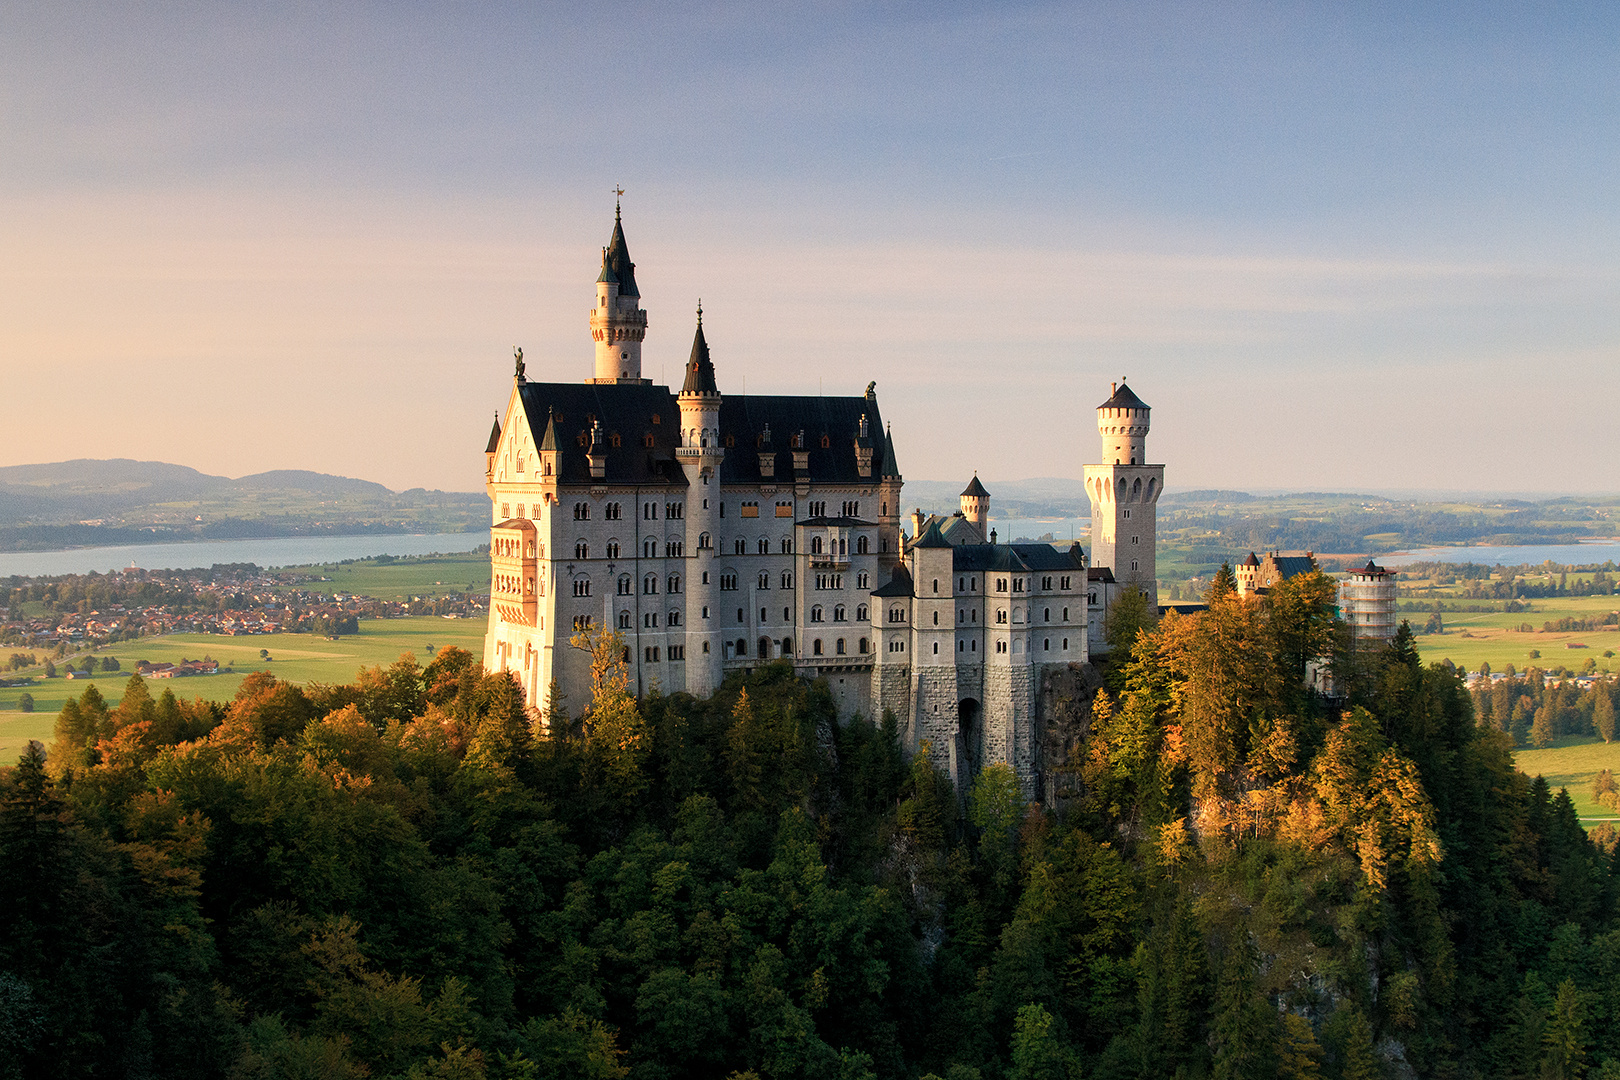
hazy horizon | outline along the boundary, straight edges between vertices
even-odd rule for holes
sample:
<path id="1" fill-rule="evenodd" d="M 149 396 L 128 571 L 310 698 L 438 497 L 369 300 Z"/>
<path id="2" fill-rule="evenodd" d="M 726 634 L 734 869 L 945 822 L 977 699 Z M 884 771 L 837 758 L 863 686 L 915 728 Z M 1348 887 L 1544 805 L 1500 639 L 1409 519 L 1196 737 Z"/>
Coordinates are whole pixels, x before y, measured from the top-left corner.
<path id="1" fill-rule="evenodd" d="M 535 380 L 578 381 L 591 373 L 587 311 L 618 185 L 649 323 L 643 374 L 677 385 L 699 296 L 722 392 L 858 394 L 873 379 L 905 473 L 924 460 L 935 475 L 1078 476 L 1099 449 L 1091 411 L 1122 374 L 1154 409 L 1149 456 L 1166 464 L 1168 490 L 1570 494 L 1620 490 L 1620 434 L 1609 419 L 1620 384 L 1620 150 L 1611 131 L 1620 99 L 1620 8 L 1423 5 L 937 4 L 568 8 L 496 5 L 174 7 L 94 4 L 0 11 L 0 251 L 0 376 L 11 400 L 6 462 L 118 457 L 207 464 L 208 473 L 252 474 L 273 448 L 276 467 L 371 478 L 393 489 L 477 490 L 491 414 L 506 406 L 515 343 Z"/>

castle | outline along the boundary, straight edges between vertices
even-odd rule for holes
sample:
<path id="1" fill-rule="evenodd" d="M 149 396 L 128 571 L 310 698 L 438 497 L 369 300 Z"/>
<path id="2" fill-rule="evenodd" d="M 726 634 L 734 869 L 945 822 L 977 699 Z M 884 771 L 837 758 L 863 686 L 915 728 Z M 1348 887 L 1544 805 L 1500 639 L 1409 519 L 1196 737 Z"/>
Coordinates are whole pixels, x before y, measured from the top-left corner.
<path id="1" fill-rule="evenodd" d="M 911 515 L 910 535 L 902 531 L 902 476 L 872 383 L 860 397 L 722 394 L 699 312 L 679 393 L 642 378 L 641 349 L 648 326 L 618 212 L 588 319 L 595 347 L 594 377 L 574 383 L 530 382 L 518 350 L 513 388 L 486 446 L 486 487 L 492 503 L 490 612 L 483 664 L 513 672 L 531 704 L 542 704 L 554 679 L 578 709 L 589 692 L 589 656 L 568 643 L 576 632 L 604 626 L 623 635 L 632 689 L 710 695 L 728 672 L 785 659 L 804 677 L 825 677 L 843 715 L 895 713 L 909 751 L 927 739 L 959 784 L 985 764 L 1009 762 L 1030 794 L 1039 783 L 1042 678 L 1088 661 L 1112 598 L 1129 586 L 1155 597 L 1155 511 L 1164 467 L 1145 463 L 1150 408 L 1122 383 L 1096 411 L 1105 460 L 1084 470 L 1092 508 L 1094 560 L 1076 544 L 999 543 L 990 523 L 990 495 L 975 476 L 950 517 Z"/>

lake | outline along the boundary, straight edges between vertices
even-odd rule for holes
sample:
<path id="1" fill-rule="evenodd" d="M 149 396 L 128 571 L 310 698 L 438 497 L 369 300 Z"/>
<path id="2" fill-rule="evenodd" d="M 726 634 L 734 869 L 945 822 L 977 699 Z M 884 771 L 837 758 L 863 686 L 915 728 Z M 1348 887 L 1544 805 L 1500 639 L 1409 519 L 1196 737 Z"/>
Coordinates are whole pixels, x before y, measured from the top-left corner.
<path id="1" fill-rule="evenodd" d="M 1374 561 L 1383 566 L 1397 567 L 1423 561 L 1436 561 L 1463 564 L 1471 562 L 1476 564 L 1514 566 L 1524 564 L 1536 565 L 1548 560 L 1565 565 L 1601 563 L 1612 560 L 1620 564 L 1620 541 L 1608 540 L 1566 545 L 1435 547 L 1376 557 Z"/>
<path id="2" fill-rule="evenodd" d="M 0 553 L 0 576 L 46 576 L 122 570 L 134 565 L 144 569 L 183 569 L 204 568 L 223 563 L 252 563 L 262 567 L 304 565 L 370 557 L 384 554 L 399 556 L 469 552 L 488 541 L 487 531 L 458 533 L 266 538 L 86 548 L 55 551 Z"/>

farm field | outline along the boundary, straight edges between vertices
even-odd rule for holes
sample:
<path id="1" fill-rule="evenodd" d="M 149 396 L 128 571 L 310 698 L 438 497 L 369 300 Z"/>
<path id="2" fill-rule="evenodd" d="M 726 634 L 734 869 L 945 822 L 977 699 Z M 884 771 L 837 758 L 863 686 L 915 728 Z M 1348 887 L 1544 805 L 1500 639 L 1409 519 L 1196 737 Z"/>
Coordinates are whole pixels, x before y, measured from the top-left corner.
<path id="1" fill-rule="evenodd" d="M 380 600 L 404 600 L 413 596 L 428 597 L 452 593 L 485 592 L 489 588 L 490 567 L 488 555 L 468 553 L 452 555 L 405 557 L 383 562 L 368 559 L 348 564 L 323 564 L 283 567 L 279 572 L 301 573 L 327 577 L 330 581 L 296 586 L 320 591 L 368 596 Z"/>
<path id="2" fill-rule="evenodd" d="M 1591 782 L 1604 767 L 1620 774 L 1620 743 L 1608 744 L 1591 737 L 1568 736 L 1555 740 L 1553 745 L 1545 749 L 1528 749 L 1517 751 L 1514 756 L 1516 766 L 1528 776 L 1543 775 L 1555 793 L 1560 788 L 1567 788 L 1578 813 L 1588 825 L 1594 823 L 1589 819 L 1616 818 L 1615 812 L 1601 806 L 1592 797 Z"/>
<path id="3" fill-rule="evenodd" d="M 11 763 L 29 739 L 50 740 L 56 715 L 69 697 L 77 697 L 92 682 L 111 704 L 117 703 L 136 661 L 172 662 L 209 656 L 234 669 L 233 673 L 148 682 L 154 698 L 170 685 L 178 697 L 231 700 L 247 674 L 264 669 L 287 681 L 340 683 L 352 681 L 361 668 L 393 663 L 403 652 L 413 653 L 422 665 L 430 660 L 427 645 L 460 647 L 481 656 L 485 622 L 481 619 L 445 619 L 427 616 L 381 620 L 361 620 L 359 633 L 333 641 L 307 634 L 284 634 L 231 637 L 200 634 L 174 634 L 120 642 L 97 651 L 96 656 L 116 656 L 123 670 L 104 673 L 84 682 L 57 677 L 28 688 L 0 688 L 0 762 Z M 18 712 L 18 698 L 27 691 L 35 698 L 35 713 Z M 269 650 L 270 661 L 260 660 L 260 649 Z M 77 665 L 78 656 L 65 658 Z"/>
<path id="4" fill-rule="evenodd" d="M 1565 617 L 1588 618 L 1620 609 L 1620 596 L 1591 596 L 1532 600 L 1535 610 L 1521 613 L 1482 613 L 1446 612 L 1442 615 L 1446 631 L 1443 635 L 1416 634 L 1415 644 L 1426 663 L 1447 659 L 1468 670 L 1477 671 L 1481 661 L 1488 661 L 1496 672 L 1512 662 L 1520 672 L 1532 664 L 1547 669 L 1563 666 L 1578 670 L 1589 657 L 1595 660 L 1598 671 L 1620 671 L 1620 656 L 1605 659 L 1603 652 L 1612 650 L 1620 655 L 1620 626 L 1587 631 L 1541 632 L 1543 623 Z M 1411 622 L 1414 630 L 1421 630 L 1428 616 L 1421 612 L 1401 612 L 1399 616 Z M 1529 633 L 1516 629 L 1525 622 L 1537 628 Z M 1540 652 L 1539 660 L 1530 657 L 1532 649 Z M 1571 644 L 1587 646 L 1571 649 Z"/>

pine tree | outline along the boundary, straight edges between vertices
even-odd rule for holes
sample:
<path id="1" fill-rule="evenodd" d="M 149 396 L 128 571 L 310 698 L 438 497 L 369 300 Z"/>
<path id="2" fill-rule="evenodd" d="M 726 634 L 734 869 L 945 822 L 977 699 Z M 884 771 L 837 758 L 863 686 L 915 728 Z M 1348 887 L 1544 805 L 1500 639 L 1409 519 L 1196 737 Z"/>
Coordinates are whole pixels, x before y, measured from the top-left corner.
<path id="1" fill-rule="evenodd" d="M 1612 742 L 1615 734 L 1615 710 L 1612 696 L 1607 686 L 1600 684 L 1596 687 L 1593 711 L 1593 723 L 1599 736 L 1607 743 Z"/>

